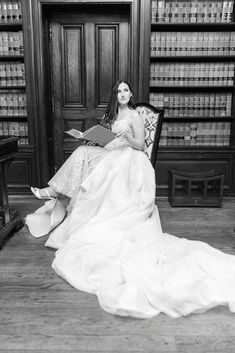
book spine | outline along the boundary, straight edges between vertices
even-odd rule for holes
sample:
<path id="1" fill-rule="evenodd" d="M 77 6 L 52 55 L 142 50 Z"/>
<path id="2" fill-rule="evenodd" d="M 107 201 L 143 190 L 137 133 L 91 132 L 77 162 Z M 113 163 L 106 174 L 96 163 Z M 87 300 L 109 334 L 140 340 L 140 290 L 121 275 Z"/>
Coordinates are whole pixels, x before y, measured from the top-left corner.
<path id="1" fill-rule="evenodd" d="M 190 123 L 164 123 L 162 128 L 162 132 L 160 141 L 160 145 L 170 146 L 175 145 L 175 146 L 179 145 L 194 146 L 192 145 L 203 146 L 224 146 L 229 145 L 230 132 L 231 128 L 230 123 L 226 122 L 192 122 Z"/>

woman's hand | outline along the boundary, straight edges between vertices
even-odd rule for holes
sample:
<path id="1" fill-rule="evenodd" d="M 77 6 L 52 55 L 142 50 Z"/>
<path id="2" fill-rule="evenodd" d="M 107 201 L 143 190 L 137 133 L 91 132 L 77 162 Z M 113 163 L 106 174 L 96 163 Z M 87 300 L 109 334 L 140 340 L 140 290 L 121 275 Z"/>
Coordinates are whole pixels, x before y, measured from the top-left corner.
<path id="1" fill-rule="evenodd" d="M 95 146 L 97 144 L 91 141 L 86 140 L 85 142 L 84 140 L 84 144 L 91 146 Z"/>

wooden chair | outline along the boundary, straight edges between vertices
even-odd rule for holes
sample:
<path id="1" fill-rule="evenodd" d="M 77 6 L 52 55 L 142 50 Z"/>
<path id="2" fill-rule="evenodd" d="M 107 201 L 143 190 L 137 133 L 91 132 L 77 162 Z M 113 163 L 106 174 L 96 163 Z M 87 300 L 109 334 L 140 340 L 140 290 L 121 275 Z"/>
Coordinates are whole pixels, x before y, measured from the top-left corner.
<path id="1" fill-rule="evenodd" d="M 164 110 L 156 108 L 150 104 L 146 103 L 136 103 L 136 108 L 140 115 L 143 120 L 145 128 L 145 153 L 150 160 L 154 168 L 155 168 L 156 161 L 159 144 L 162 125 L 163 120 L 164 116 Z"/>

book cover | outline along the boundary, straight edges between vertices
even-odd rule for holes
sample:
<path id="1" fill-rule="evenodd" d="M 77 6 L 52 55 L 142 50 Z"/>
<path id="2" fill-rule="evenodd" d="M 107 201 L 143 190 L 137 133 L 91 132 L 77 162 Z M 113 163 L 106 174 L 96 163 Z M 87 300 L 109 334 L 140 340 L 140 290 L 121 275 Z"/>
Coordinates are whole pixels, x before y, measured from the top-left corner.
<path id="1" fill-rule="evenodd" d="M 115 139 L 115 133 L 108 129 L 100 125 L 96 125 L 83 132 L 78 131 L 80 130 L 73 129 L 64 132 L 75 138 L 93 142 L 103 147 L 110 142 Z"/>

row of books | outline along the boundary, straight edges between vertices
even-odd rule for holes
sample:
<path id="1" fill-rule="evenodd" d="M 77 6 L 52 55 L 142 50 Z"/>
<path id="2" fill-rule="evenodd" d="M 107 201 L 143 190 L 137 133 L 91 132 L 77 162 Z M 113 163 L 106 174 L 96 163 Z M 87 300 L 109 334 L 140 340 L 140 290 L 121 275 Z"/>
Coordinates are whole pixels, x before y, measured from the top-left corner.
<path id="1" fill-rule="evenodd" d="M 178 146 L 228 146 L 230 141 L 230 122 L 211 122 L 213 123 L 205 122 L 201 123 L 197 122 L 193 122 L 191 123 L 163 123 L 160 141 L 160 145 L 165 146 L 169 146 L 173 145 Z"/>
<path id="2" fill-rule="evenodd" d="M 23 39 L 23 32 L 21 31 L 13 32 L 9 32 L 3 31 L 5 32 L 0 32 L 0 55 L 11 56 L 24 54 Z"/>
<path id="3" fill-rule="evenodd" d="M 0 121 L 0 136 L 12 136 L 19 137 L 19 139 L 18 143 L 21 144 L 27 144 L 29 143 L 28 138 L 28 124 L 25 122 L 13 122 L 3 121 L 5 122 Z"/>
<path id="4" fill-rule="evenodd" d="M 151 23 L 207 23 L 207 22 L 211 23 L 232 22 L 233 18 L 233 12 L 234 0 L 228 0 L 230 1 L 222 0 L 193 0 L 189 1 L 165 0 L 152 0 L 151 19 Z"/>
<path id="5" fill-rule="evenodd" d="M 215 63 L 179 63 L 176 62 L 172 63 L 151 63 L 150 68 L 150 86 L 217 86 L 232 86 L 234 81 L 234 68 L 235 64 L 233 62 Z"/>
<path id="6" fill-rule="evenodd" d="M 150 52 L 151 56 L 181 56 L 204 55 L 235 55 L 235 32 L 152 32 L 151 35 Z"/>
<path id="7" fill-rule="evenodd" d="M 23 116 L 27 114 L 26 94 L 22 93 L 8 93 L 2 94 L 1 92 L 0 97 L 0 116 Z"/>
<path id="8" fill-rule="evenodd" d="M 5 24 L 11 23 L 15 23 L 19 22 L 22 18 L 22 11 L 21 0 L 6 0 L 8 1 L 1 0 L 0 5 L 0 23 L 7 23 Z"/>
<path id="9" fill-rule="evenodd" d="M 149 96 L 149 102 L 154 106 L 159 108 L 163 108 L 165 112 L 164 115 L 166 117 L 223 117 L 231 116 L 232 104 L 232 93 L 165 93 L 155 93 L 151 92 Z"/>
<path id="10" fill-rule="evenodd" d="M 20 86 L 25 85 L 26 81 L 25 80 L 25 68 L 24 63 L 20 62 L 3 62 L 5 63 L 0 63 L 0 86 Z"/>

